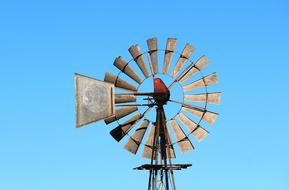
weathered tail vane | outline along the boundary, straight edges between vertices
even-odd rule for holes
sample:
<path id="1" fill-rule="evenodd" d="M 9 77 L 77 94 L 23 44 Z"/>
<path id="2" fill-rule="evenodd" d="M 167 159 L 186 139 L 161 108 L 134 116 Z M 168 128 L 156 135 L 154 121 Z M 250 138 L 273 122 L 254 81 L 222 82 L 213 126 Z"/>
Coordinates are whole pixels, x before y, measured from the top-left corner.
<path id="1" fill-rule="evenodd" d="M 117 104 L 121 103 L 136 102 L 136 97 L 134 95 L 122 94 L 116 94 L 114 95 L 115 103 Z"/>
<path id="2" fill-rule="evenodd" d="M 125 106 L 121 108 L 115 110 L 115 115 L 112 116 L 107 118 L 107 119 L 104 120 L 106 124 L 108 124 L 124 117 L 138 110 L 137 106 Z"/>
<path id="3" fill-rule="evenodd" d="M 221 92 L 217 92 L 213 93 L 197 94 L 190 94 L 184 95 L 184 99 L 185 101 L 196 102 L 202 102 L 206 103 L 206 102 L 210 104 L 220 104 L 220 102 Z"/>
<path id="4" fill-rule="evenodd" d="M 125 149 L 134 154 L 136 154 L 139 147 L 141 143 L 148 126 L 150 122 L 146 119 L 144 119 L 140 125 L 136 130 L 132 136 L 131 136 L 127 142 L 124 147 Z"/>
<path id="5" fill-rule="evenodd" d="M 175 38 L 168 38 L 167 41 L 165 53 L 164 59 L 163 70 L 163 74 L 166 74 L 168 72 L 173 56 L 177 41 L 177 39 Z"/>
<path id="6" fill-rule="evenodd" d="M 146 78 L 150 77 L 149 76 L 149 73 L 146 65 L 144 60 L 139 46 L 138 45 L 134 45 L 129 48 L 129 51 L 131 55 Z"/>
<path id="7" fill-rule="evenodd" d="M 190 44 L 186 44 L 186 45 L 183 50 L 174 68 L 172 73 L 171 74 L 171 75 L 173 78 L 176 77 L 176 76 L 186 62 L 190 57 L 194 50 L 194 49 Z"/>
<path id="8" fill-rule="evenodd" d="M 158 54 L 157 49 L 158 51 L 157 42 L 157 38 L 151 38 L 147 40 L 147 43 L 149 51 L 149 55 L 150 61 L 152 65 L 152 74 L 154 75 L 158 73 Z"/>
<path id="9" fill-rule="evenodd" d="M 186 135 L 185 134 L 176 120 L 173 119 L 169 121 L 169 122 L 171 126 L 176 140 L 179 147 L 181 151 L 181 153 L 185 153 L 186 152 L 194 149 L 193 145 Z"/>
<path id="10" fill-rule="evenodd" d="M 117 76 L 112 73 L 108 72 L 106 72 L 105 75 L 104 81 L 114 84 L 116 88 L 117 87 L 125 90 L 136 92 L 137 90 L 137 89 L 134 85 L 130 84 L 124 80 Z"/>
<path id="11" fill-rule="evenodd" d="M 183 87 L 184 92 L 185 91 L 197 89 L 205 86 L 213 85 L 218 83 L 217 76 L 217 75 L 215 72 L 211 74 L 206 76 Z"/>
<path id="12" fill-rule="evenodd" d="M 187 80 L 203 69 L 208 66 L 209 62 L 209 61 L 206 56 L 202 56 L 202 57 L 198 59 L 196 63 L 182 76 L 180 78 L 178 81 L 181 83 L 185 82 Z"/>
<path id="13" fill-rule="evenodd" d="M 115 66 L 121 71 L 124 73 L 129 77 L 135 81 L 139 84 L 141 84 L 143 80 L 128 64 L 128 63 L 120 56 L 116 58 L 113 64 Z"/>
<path id="14" fill-rule="evenodd" d="M 143 116 L 142 114 L 138 113 L 137 113 L 125 122 L 118 126 L 112 130 L 111 129 L 110 133 L 115 140 L 119 142 L 130 130 L 134 127 Z"/>

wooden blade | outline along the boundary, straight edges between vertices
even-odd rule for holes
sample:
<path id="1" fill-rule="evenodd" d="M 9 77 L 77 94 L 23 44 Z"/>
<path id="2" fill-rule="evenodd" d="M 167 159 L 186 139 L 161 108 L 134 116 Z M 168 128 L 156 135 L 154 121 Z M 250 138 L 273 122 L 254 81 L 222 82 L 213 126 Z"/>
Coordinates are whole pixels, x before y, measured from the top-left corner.
<path id="1" fill-rule="evenodd" d="M 176 158 L 175 152 L 174 149 L 171 138 L 170 133 L 167 127 L 167 123 L 166 125 L 166 129 L 165 127 L 166 131 L 166 135 L 168 143 L 167 148 L 166 147 L 167 158 Z"/>
<path id="2" fill-rule="evenodd" d="M 158 58 L 157 49 L 158 51 L 157 42 L 157 38 L 151 38 L 147 40 L 147 43 L 149 51 L 149 55 L 150 61 L 152 65 L 152 74 L 154 75 L 158 73 Z"/>
<path id="3" fill-rule="evenodd" d="M 209 61 L 206 56 L 202 56 L 194 65 L 194 66 L 189 69 L 182 77 L 181 75 L 179 82 L 182 83 L 184 82 L 193 76 L 198 72 L 202 70 L 203 69 L 208 66 L 209 62 Z"/>
<path id="4" fill-rule="evenodd" d="M 156 130 L 155 131 L 156 127 L 153 123 L 151 126 L 151 128 L 149 134 L 147 138 L 147 140 L 142 153 L 142 157 L 150 159 L 152 158 L 152 151 L 153 153 L 152 149 L 154 141 L 154 138 Z M 155 149 L 154 158 L 152 159 L 156 159 L 156 151 Z"/>
<path id="5" fill-rule="evenodd" d="M 166 74 L 167 73 L 171 63 L 173 56 L 174 51 L 176 46 L 177 40 L 176 38 L 168 38 L 167 41 L 165 53 L 163 67 L 163 74 Z"/>
<path id="6" fill-rule="evenodd" d="M 119 142 L 130 130 L 134 127 L 143 116 L 142 114 L 138 113 L 137 113 L 125 122 L 118 126 L 112 130 L 111 129 L 110 133 L 115 140 Z"/>
<path id="7" fill-rule="evenodd" d="M 130 47 L 129 50 L 130 53 L 137 64 L 138 66 L 141 70 L 145 77 L 147 78 L 149 77 L 149 73 L 147 67 L 143 58 L 142 55 L 140 48 L 138 45 L 134 45 Z"/>
<path id="8" fill-rule="evenodd" d="M 189 94 L 184 96 L 184 100 L 192 102 L 204 102 L 204 103 L 206 102 L 210 104 L 220 104 L 220 102 L 221 92 L 216 92 L 214 93 L 197 94 Z"/>
<path id="9" fill-rule="evenodd" d="M 171 126 L 176 140 L 181 151 L 181 153 L 185 153 L 186 152 L 194 149 L 194 148 L 191 142 L 185 134 L 180 126 L 177 122 L 176 120 L 172 119 L 169 122 Z"/>
<path id="10" fill-rule="evenodd" d="M 75 74 L 74 78 L 75 80 L 75 84 L 76 106 L 76 128 L 80 127 L 90 123 L 98 121 L 114 115 L 114 87 L 112 84 L 105 82 L 79 74 Z"/>
<path id="11" fill-rule="evenodd" d="M 139 84 L 141 84 L 143 80 L 143 79 L 139 78 L 141 77 L 128 65 L 128 63 L 120 56 L 116 58 L 113 64 L 121 71 L 127 75 L 129 77 L 135 81 Z"/>
<path id="12" fill-rule="evenodd" d="M 125 145 L 124 148 L 130 152 L 134 154 L 136 154 L 140 144 L 146 131 L 149 124 L 150 123 L 149 120 L 145 119 L 144 120 L 136 130 L 132 136 L 129 139 Z"/>
<path id="13" fill-rule="evenodd" d="M 217 76 L 217 75 L 215 72 L 211 74 L 206 76 L 183 87 L 183 90 L 186 91 L 195 89 L 200 88 L 206 86 L 213 85 L 218 83 Z"/>
<path id="14" fill-rule="evenodd" d="M 186 44 L 186 45 L 181 54 L 174 68 L 172 73 L 171 74 L 171 75 L 173 78 L 176 77 L 176 76 L 186 62 L 190 57 L 194 50 L 194 49 L 190 44 Z"/>
<path id="15" fill-rule="evenodd" d="M 205 129 L 200 126 L 198 126 L 192 134 L 198 142 L 201 142 L 207 135 L 208 137 L 209 132 L 205 130 Z"/>
<path id="16" fill-rule="evenodd" d="M 176 116 L 187 129 L 191 134 L 198 126 L 199 125 L 190 119 L 184 114 L 180 112 L 177 116 Z"/>
<path id="17" fill-rule="evenodd" d="M 114 96 L 115 102 L 116 104 L 120 103 L 135 102 L 136 102 L 136 97 L 134 95 L 120 94 L 115 94 Z"/>
<path id="18" fill-rule="evenodd" d="M 124 117 L 138 110 L 137 106 L 126 106 L 119 109 L 116 109 L 115 111 L 115 115 L 112 116 L 107 118 L 107 119 L 104 120 L 106 124 L 108 124 Z"/>
<path id="19" fill-rule="evenodd" d="M 105 73 L 105 77 L 104 81 L 114 84 L 117 87 L 125 90 L 132 91 L 136 92 L 137 90 L 137 89 L 134 85 L 130 84 L 119 77 L 118 77 L 115 75 L 109 72 L 107 72 Z"/>
<path id="20" fill-rule="evenodd" d="M 213 112 L 206 110 L 205 110 L 202 108 L 194 106 L 187 107 L 183 106 L 182 109 L 183 110 L 198 118 L 203 120 L 208 123 L 208 124 L 213 125 L 216 120 L 218 116 L 218 113 Z"/>

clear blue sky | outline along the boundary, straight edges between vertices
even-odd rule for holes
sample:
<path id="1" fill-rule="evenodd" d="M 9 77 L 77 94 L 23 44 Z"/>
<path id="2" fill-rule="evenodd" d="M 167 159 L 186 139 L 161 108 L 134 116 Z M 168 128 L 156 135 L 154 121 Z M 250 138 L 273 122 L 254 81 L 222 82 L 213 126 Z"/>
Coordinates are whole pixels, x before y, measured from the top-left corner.
<path id="1" fill-rule="evenodd" d="M 76 72 L 102 79 L 106 70 L 114 70 L 112 63 L 117 55 L 129 56 L 127 48 L 134 43 L 138 43 L 144 48 L 147 38 L 157 36 L 164 47 L 166 37 L 175 37 L 179 39 L 179 50 L 186 41 L 195 46 L 198 53 L 207 55 L 211 61 L 211 65 L 205 72 L 217 71 L 221 82 L 217 89 L 223 90 L 222 104 L 218 109 L 220 116 L 214 127 L 209 129 L 211 135 L 196 146 L 196 150 L 179 158 L 178 163 L 193 163 L 190 169 L 176 173 L 177 189 L 220 190 L 289 190 L 289 90 L 288 86 L 289 80 L 289 2 L 284 0 L 200 1 L 143 1 L 139 4 L 134 1 L 53 1 L 0 1 L 0 142 L 0 190 L 75 190 L 122 189 L 126 190 L 146 189 L 148 173 L 131 170 L 144 162 L 140 156 L 132 156 L 109 136 L 110 129 L 102 121 L 81 129 L 75 129 L 75 110 L 73 73 Z"/>

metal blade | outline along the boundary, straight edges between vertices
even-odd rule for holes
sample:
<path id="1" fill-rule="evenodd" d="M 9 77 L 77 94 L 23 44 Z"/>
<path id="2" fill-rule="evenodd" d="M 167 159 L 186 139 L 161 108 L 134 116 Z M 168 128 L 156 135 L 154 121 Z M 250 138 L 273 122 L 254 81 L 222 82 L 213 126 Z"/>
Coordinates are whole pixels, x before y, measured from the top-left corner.
<path id="1" fill-rule="evenodd" d="M 154 141 L 155 131 L 156 133 L 155 128 L 157 127 L 153 124 L 152 123 L 151 128 L 149 134 L 147 138 L 147 140 L 142 153 L 142 157 L 150 159 L 152 158 L 152 151 L 153 153 L 152 149 Z M 153 159 L 157 158 L 156 157 L 155 154 L 156 156 L 156 151 L 155 149 L 154 157 Z"/>
<path id="2" fill-rule="evenodd" d="M 137 89 L 134 85 L 130 84 L 119 77 L 113 74 L 114 73 L 107 72 L 105 73 L 105 77 L 104 81 L 114 84 L 117 87 L 125 90 L 132 91 L 136 92 L 137 90 Z"/>
<path id="3" fill-rule="evenodd" d="M 152 65 L 152 74 L 154 75 L 158 73 L 158 58 L 157 49 L 158 51 L 157 42 L 157 38 L 151 38 L 147 40 L 147 43 L 149 51 L 149 55 L 150 61 Z"/>
<path id="4" fill-rule="evenodd" d="M 173 56 L 174 51 L 176 46 L 177 40 L 176 38 L 168 38 L 167 41 L 165 53 L 163 67 L 163 74 L 166 74 L 167 73 L 171 63 Z"/>
<path id="5" fill-rule="evenodd" d="M 116 94 L 114 95 L 115 101 L 116 104 L 120 103 L 135 102 L 136 102 L 136 97 L 134 95 L 120 94 Z"/>
<path id="6" fill-rule="evenodd" d="M 199 125 L 190 119 L 184 114 L 180 112 L 177 116 L 176 116 L 187 129 L 190 133 L 194 131 L 198 126 Z"/>
<path id="7" fill-rule="evenodd" d="M 217 76 L 217 75 L 215 72 L 211 74 L 206 76 L 183 87 L 183 90 L 186 91 L 195 89 L 200 88 L 202 87 L 211 85 L 216 84 L 218 83 Z"/>
<path id="8" fill-rule="evenodd" d="M 119 142 L 137 123 L 143 116 L 142 114 L 138 113 L 137 113 L 125 122 L 118 126 L 112 130 L 111 129 L 110 133 L 115 140 Z"/>
<path id="9" fill-rule="evenodd" d="M 113 64 L 121 71 L 124 73 L 139 84 L 141 84 L 143 80 L 143 79 L 139 78 L 141 77 L 128 65 L 128 63 L 120 56 L 116 58 Z"/>
<path id="10" fill-rule="evenodd" d="M 140 48 L 138 45 L 134 45 L 130 47 L 129 50 L 130 53 L 137 64 L 138 66 L 141 70 L 145 77 L 147 78 L 149 77 L 149 73 L 147 67 L 143 58 L 142 55 Z"/>
<path id="11" fill-rule="evenodd" d="M 76 106 L 76 126 L 77 128 L 85 125 L 114 115 L 114 87 L 112 84 L 108 83 L 92 78 L 79 74 L 75 74 L 74 78 L 75 80 L 75 84 Z"/>
<path id="12" fill-rule="evenodd" d="M 145 133 L 150 122 L 146 119 L 144 119 L 140 125 L 136 130 L 132 136 L 131 136 L 127 142 L 124 147 L 125 149 L 134 154 L 136 154 L 137 151 Z"/>
<path id="13" fill-rule="evenodd" d="M 194 148 L 191 142 L 185 134 L 176 120 L 172 119 L 169 122 L 171 126 L 176 140 L 181 151 L 181 153 L 185 153 L 186 152 L 194 149 Z"/>
<path id="14" fill-rule="evenodd" d="M 192 102 L 204 102 L 204 103 L 206 102 L 210 104 L 220 104 L 220 100 L 221 92 L 216 92 L 214 93 L 197 94 L 189 94 L 184 96 L 184 100 Z"/>
<path id="15" fill-rule="evenodd" d="M 208 124 L 213 125 L 218 116 L 218 113 L 213 112 L 206 110 L 205 110 L 202 108 L 194 106 L 190 106 L 189 108 L 184 106 L 183 105 L 182 110 L 183 110 L 198 118 L 203 120 L 208 123 Z"/>
<path id="16" fill-rule="evenodd" d="M 138 110 L 137 106 L 126 106 L 119 109 L 116 109 L 115 111 L 115 115 L 112 116 L 107 118 L 107 119 L 104 120 L 106 124 L 108 124 L 124 117 Z"/>
<path id="17" fill-rule="evenodd" d="M 186 44 L 186 45 L 181 54 L 174 68 L 172 73 L 171 74 L 171 75 L 173 78 L 176 77 L 176 76 L 186 62 L 190 57 L 194 50 L 194 49 L 190 44 Z"/>
<path id="18" fill-rule="evenodd" d="M 192 67 L 185 73 L 184 74 L 184 75 L 180 77 L 179 82 L 182 83 L 184 82 L 193 76 L 198 72 L 202 70 L 203 69 L 208 66 L 209 62 L 209 61 L 206 56 L 202 56 L 202 57 L 198 59 L 196 63 L 195 63 L 193 67 Z"/>
<path id="19" fill-rule="evenodd" d="M 192 134 L 198 142 L 201 142 L 207 135 L 208 137 L 209 132 L 205 130 L 205 129 L 200 126 L 198 126 Z"/>

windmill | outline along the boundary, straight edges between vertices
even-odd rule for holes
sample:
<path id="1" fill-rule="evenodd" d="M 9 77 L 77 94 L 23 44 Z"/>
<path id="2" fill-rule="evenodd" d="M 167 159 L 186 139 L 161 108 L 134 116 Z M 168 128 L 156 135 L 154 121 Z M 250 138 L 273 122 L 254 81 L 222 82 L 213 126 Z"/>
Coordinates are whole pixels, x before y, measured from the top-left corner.
<path id="1" fill-rule="evenodd" d="M 149 159 L 150 163 L 134 168 L 137 170 L 149 170 L 148 190 L 152 190 L 163 189 L 167 190 L 176 188 L 174 177 L 174 171 L 188 168 L 192 164 L 173 164 L 173 161 L 176 157 L 175 145 L 177 144 L 181 153 L 185 153 L 194 149 L 193 144 L 189 137 L 193 136 L 196 141 L 201 141 L 208 135 L 208 131 L 202 125 L 213 125 L 219 114 L 208 110 L 208 104 L 220 104 L 220 92 L 208 93 L 208 86 L 213 85 L 218 83 L 217 74 L 214 73 L 204 76 L 202 70 L 209 65 L 209 61 L 206 56 L 202 56 L 194 62 L 190 58 L 195 49 L 190 44 L 186 44 L 181 53 L 175 51 L 177 39 L 168 37 L 165 49 L 158 49 L 157 38 L 152 38 L 147 40 L 148 51 L 142 52 L 139 45 L 133 45 L 128 49 L 133 59 L 127 62 L 124 58 L 120 56 L 116 58 L 113 64 L 120 72 L 116 75 L 110 72 L 105 73 L 104 81 L 99 80 L 79 74 L 75 74 L 76 109 L 76 128 L 81 127 L 94 122 L 104 119 L 105 123 L 115 125 L 110 132 L 111 136 L 118 142 L 126 137 L 127 139 L 124 145 L 125 149 L 134 154 L 138 152 L 140 145 L 143 145 L 142 157 Z M 146 91 L 142 91 L 140 86 L 144 85 L 145 81 L 150 81 L 150 90 Z M 179 105 L 179 109 L 167 110 L 169 104 Z M 163 58 L 162 71 L 160 70 L 159 58 Z M 181 98 L 177 100 L 173 98 L 177 93 L 181 94 Z M 155 117 L 148 117 L 149 113 L 155 110 Z M 167 117 L 167 112 L 175 112 L 175 115 Z M 178 90 L 173 93 L 170 92 L 178 85 Z M 176 63 L 171 65 L 175 57 Z M 174 139 L 171 137 L 173 132 Z"/>

